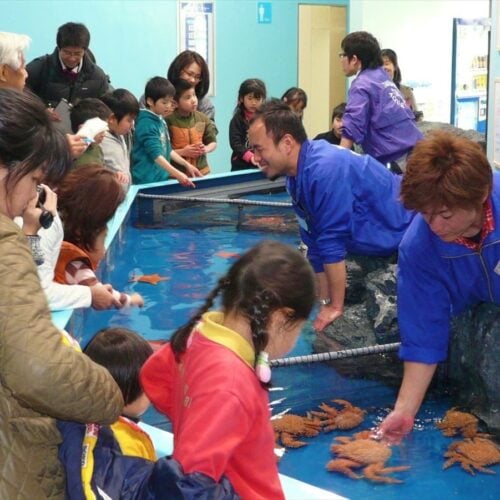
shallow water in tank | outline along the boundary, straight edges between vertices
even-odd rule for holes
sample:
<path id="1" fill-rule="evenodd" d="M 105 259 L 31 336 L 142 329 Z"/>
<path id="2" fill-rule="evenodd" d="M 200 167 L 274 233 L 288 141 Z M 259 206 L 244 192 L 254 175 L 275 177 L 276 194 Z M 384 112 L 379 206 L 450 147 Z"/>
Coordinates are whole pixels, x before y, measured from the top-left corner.
<path id="1" fill-rule="evenodd" d="M 122 311 L 86 311 L 77 327 L 84 346 L 96 331 L 107 326 L 123 326 L 136 331 L 151 341 L 166 340 L 203 302 L 206 295 L 239 254 L 263 239 L 277 239 L 295 246 L 299 244 L 298 231 L 290 209 L 270 207 L 242 207 L 192 204 L 170 210 L 168 206 L 156 212 L 155 219 L 136 212 L 126 225 L 119 241 L 115 242 L 101 271 L 103 281 L 112 283 L 117 290 L 141 293 L 145 301 L 145 308 Z M 453 439 L 444 436 L 434 425 L 454 403 L 446 397 L 428 396 L 418 416 L 414 432 L 399 446 L 394 446 L 387 466 L 410 465 L 410 470 L 390 474 L 404 482 L 397 484 L 376 484 L 363 479 L 355 480 L 339 474 L 326 471 L 325 465 L 332 457 L 330 446 L 335 437 L 375 427 L 387 414 L 396 397 L 396 389 L 377 381 L 355 379 L 338 374 L 333 367 L 322 362 L 273 369 L 273 389 L 269 392 L 273 414 L 285 411 L 303 415 L 323 402 L 331 403 L 332 399 L 345 399 L 367 411 L 364 422 L 354 431 L 322 433 L 312 438 L 302 438 L 308 444 L 301 448 L 287 450 L 279 465 L 280 472 L 350 498 L 394 498 L 419 499 L 424 495 L 426 499 L 461 498 L 497 498 L 500 482 L 499 476 L 479 473 L 472 477 L 457 465 L 443 471 L 444 453 Z M 314 336 L 311 322 L 308 321 L 291 355 L 311 354 Z M 169 430 L 168 420 L 151 408 L 143 417 L 147 423 Z M 133 276 L 157 273 L 167 279 L 155 285 L 131 281 Z M 244 196 L 255 200 L 289 201 L 286 194 Z"/>

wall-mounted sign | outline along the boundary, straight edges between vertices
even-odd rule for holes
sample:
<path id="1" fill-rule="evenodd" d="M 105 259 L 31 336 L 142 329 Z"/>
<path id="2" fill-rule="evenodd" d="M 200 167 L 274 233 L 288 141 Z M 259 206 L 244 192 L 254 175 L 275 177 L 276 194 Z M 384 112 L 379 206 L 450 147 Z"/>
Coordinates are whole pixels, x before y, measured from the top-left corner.
<path id="1" fill-rule="evenodd" d="M 272 2 L 257 2 L 257 22 L 260 24 L 270 24 L 272 21 Z"/>
<path id="2" fill-rule="evenodd" d="M 198 52 L 206 60 L 210 73 L 210 86 L 209 95 L 215 95 L 214 33 L 214 1 L 206 1 L 198 0 L 186 1 L 178 0 L 179 22 L 179 52 L 186 50 L 190 50 Z"/>

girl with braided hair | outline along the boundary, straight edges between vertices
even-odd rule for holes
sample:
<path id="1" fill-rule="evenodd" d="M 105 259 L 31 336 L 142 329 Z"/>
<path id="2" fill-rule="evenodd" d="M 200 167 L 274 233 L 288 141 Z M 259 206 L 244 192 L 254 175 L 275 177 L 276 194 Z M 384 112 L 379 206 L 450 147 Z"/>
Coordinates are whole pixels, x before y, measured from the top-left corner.
<path id="1" fill-rule="evenodd" d="M 208 296 L 204 304 L 188 323 L 175 332 L 170 342 L 148 359 L 141 371 L 141 382 L 148 397 L 157 409 L 168 416 L 173 425 L 174 441 L 173 459 L 179 464 L 179 482 L 192 482 L 199 478 L 216 485 L 222 480 L 229 481 L 238 497 L 257 499 L 284 498 L 279 479 L 274 451 L 274 438 L 269 417 L 267 388 L 270 380 L 270 371 L 266 359 L 281 357 L 292 349 L 315 301 L 313 273 L 308 263 L 297 250 L 278 242 L 266 241 L 252 248 L 237 260 Z M 209 311 L 220 294 L 221 311 Z"/>

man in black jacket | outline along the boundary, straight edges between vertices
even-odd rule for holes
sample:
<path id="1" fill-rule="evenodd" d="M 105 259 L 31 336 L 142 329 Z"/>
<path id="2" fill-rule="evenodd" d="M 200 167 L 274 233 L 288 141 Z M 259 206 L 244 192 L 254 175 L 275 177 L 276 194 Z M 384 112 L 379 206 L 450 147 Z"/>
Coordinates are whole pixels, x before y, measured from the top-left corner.
<path id="1" fill-rule="evenodd" d="M 70 103 L 74 103 L 78 100 L 90 97 L 99 98 L 109 89 L 109 81 L 107 76 L 101 68 L 95 64 L 94 58 L 89 50 L 90 34 L 87 28 L 82 24 L 69 22 L 59 27 L 56 40 L 57 46 L 52 54 L 39 57 L 30 62 L 26 67 L 28 73 L 27 86 L 44 101 L 47 106 L 54 107 L 63 99 Z"/>

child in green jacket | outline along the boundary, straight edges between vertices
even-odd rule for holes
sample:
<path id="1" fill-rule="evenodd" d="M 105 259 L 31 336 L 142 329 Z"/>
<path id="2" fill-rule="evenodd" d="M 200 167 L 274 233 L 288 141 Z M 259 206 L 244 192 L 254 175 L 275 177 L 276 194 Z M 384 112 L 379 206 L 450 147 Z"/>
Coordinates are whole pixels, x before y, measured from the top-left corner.
<path id="1" fill-rule="evenodd" d="M 164 118 L 173 111 L 172 107 L 175 90 L 171 83 L 166 79 L 161 77 L 154 77 L 148 81 L 145 90 L 146 109 L 141 109 L 137 118 L 132 151 L 132 179 L 134 184 L 138 184 L 164 181 L 172 177 L 178 180 L 180 184 L 186 187 L 196 187 L 190 178 L 201 176 L 200 172 L 172 150 L 167 127 Z M 181 172 L 170 163 L 170 158 L 185 168 L 186 173 Z"/>

